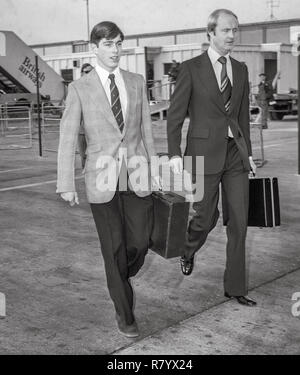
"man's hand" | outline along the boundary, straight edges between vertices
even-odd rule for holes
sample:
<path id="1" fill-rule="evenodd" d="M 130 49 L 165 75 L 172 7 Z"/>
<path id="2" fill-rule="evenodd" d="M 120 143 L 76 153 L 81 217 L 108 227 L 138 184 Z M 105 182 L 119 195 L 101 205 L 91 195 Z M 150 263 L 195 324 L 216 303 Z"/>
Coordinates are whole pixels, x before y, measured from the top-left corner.
<path id="1" fill-rule="evenodd" d="M 75 204 L 79 204 L 79 201 L 77 192 L 65 192 L 60 194 L 61 198 L 67 202 L 69 202 L 70 206 L 74 206 Z"/>
<path id="2" fill-rule="evenodd" d="M 253 160 L 252 156 L 249 156 L 249 160 L 252 174 L 254 175 L 252 176 L 255 176 L 257 167 L 256 166 L 256 165 Z"/>
<path id="3" fill-rule="evenodd" d="M 162 181 L 160 176 L 151 176 L 152 189 L 153 191 L 157 191 L 162 190 Z"/>
<path id="4" fill-rule="evenodd" d="M 174 174 L 181 174 L 183 171 L 183 162 L 181 157 L 177 156 L 171 158 L 169 162 L 171 168 Z"/>

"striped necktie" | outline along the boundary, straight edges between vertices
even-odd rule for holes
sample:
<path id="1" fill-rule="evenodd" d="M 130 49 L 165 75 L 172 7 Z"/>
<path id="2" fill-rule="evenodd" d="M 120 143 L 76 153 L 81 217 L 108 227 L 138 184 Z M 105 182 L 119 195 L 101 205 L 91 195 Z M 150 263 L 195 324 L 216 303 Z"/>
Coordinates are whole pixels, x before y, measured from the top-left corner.
<path id="1" fill-rule="evenodd" d="M 115 80 L 115 75 L 113 74 L 109 74 L 108 78 L 109 78 L 111 82 L 110 86 L 111 98 L 111 105 L 112 111 L 117 122 L 120 130 L 122 133 L 124 126 L 124 121 L 123 117 L 121 104 L 120 100 L 119 91 L 116 85 Z"/>
<path id="2" fill-rule="evenodd" d="M 230 102 L 232 89 L 231 83 L 227 74 L 226 64 L 227 60 L 224 56 L 222 56 L 217 60 L 222 64 L 221 77 L 221 88 L 220 88 L 224 103 L 225 107 L 225 110 L 228 111 L 230 106 Z"/>

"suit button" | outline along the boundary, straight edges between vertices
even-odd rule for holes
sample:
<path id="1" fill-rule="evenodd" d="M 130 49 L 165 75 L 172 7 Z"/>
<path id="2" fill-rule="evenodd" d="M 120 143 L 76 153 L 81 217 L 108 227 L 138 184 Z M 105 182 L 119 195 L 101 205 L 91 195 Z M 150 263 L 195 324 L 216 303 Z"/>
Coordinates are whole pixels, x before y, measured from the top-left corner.
<path id="1" fill-rule="evenodd" d="M 125 141 L 123 140 L 125 139 L 121 139 L 121 142 Z"/>

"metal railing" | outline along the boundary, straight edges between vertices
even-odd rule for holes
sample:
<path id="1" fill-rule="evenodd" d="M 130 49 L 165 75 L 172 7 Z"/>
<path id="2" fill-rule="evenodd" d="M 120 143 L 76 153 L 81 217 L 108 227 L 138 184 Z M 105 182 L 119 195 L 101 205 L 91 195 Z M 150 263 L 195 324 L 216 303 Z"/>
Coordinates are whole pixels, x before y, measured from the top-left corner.
<path id="1" fill-rule="evenodd" d="M 150 101 L 161 101 L 170 100 L 173 91 L 174 85 L 175 82 L 169 82 L 163 83 L 162 84 L 160 80 L 156 80 L 152 81 L 148 81 L 148 97 Z"/>
<path id="2" fill-rule="evenodd" d="M 250 107 L 250 133 L 252 146 L 253 156 L 255 162 L 257 167 L 261 167 L 266 164 L 267 160 L 265 160 L 264 148 L 263 131 L 261 117 L 262 119 L 262 109 L 258 105 L 252 104 Z"/>
<path id="3" fill-rule="evenodd" d="M 61 101 L 50 101 L 46 102 L 43 102 L 41 106 L 41 123 L 42 135 L 43 149 L 44 151 L 57 152 L 58 146 L 58 138 L 60 122 L 63 112 L 65 108 Z"/>
<path id="4" fill-rule="evenodd" d="M 6 103 L 1 105 L 0 106 L 0 126 L 1 130 L 0 135 L 0 149 L 4 150 L 11 149 L 23 149 L 32 147 L 32 117 L 31 108 L 27 105 L 17 105 L 14 103 Z"/>

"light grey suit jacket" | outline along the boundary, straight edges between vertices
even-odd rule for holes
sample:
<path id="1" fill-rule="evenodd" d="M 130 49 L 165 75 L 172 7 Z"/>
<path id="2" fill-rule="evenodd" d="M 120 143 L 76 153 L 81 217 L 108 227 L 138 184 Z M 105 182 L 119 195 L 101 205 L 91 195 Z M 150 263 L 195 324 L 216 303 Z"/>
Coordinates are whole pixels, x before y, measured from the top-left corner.
<path id="1" fill-rule="evenodd" d="M 76 191 L 74 175 L 75 154 L 81 119 L 83 119 L 85 135 L 87 142 L 87 158 L 84 171 L 87 197 L 90 203 L 102 203 L 110 201 L 114 197 L 116 183 L 113 189 L 102 189 L 111 173 L 115 173 L 114 165 L 118 163 L 120 149 L 126 149 L 128 160 L 133 156 L 143 156 L 146 164 L 149 165 L 150 157 L 156 155 L 153 138 L 151 119 L 144 80 L 141 75 L 120 70 L 125 84 L 128 99 L 124 130 L 120 132 L 118 125 L 112 112 L 111 107 L 96 70 L 95 69 L 88 74 L 69 85 L 66 107 L 60 125 L 60 139 L 58 151 L 58 166 L 57 193 Z M 151 193 L 149 176 L 147 189 L 140 190 L 133 188 L 137 195 L 145 196 Z M 108 156 L 111 160 L 102 165 L 100 160 Z"/>

